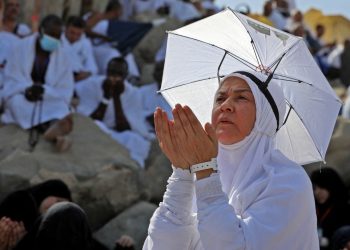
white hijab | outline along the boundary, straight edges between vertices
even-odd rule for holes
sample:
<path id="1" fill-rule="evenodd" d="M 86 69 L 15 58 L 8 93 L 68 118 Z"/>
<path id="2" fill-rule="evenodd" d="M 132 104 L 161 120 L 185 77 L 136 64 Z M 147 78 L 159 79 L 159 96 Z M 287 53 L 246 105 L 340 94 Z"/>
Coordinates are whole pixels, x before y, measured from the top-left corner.
<path id="1" fill-rule="evenodd" d="M 224 192 L 228 195 L 229 202 L 235 209 L 237 213 L 242 213 L 254 200 L 257 196 L 260 189 L 260 185 L 265 185 L 266 180 L 266 176 L 270 170 L 270 164 L 266 164 L 274 154 L 280 154 L 274 147 L 274 141 L 276 133 L 277 121 L 270 104 L 258 87 L 250 78 L 241 74 L 233 73 L 224 78 L 222 82 L 229 77 L 235 76 L 245 80 L 249 86 L 255 99 L 256 109 L 256 118 L 254 126 L 251 132 L 246 138 L 239 142 L 231 145 L 224 145 L 219 143 L 218 165 L 220 172 L 220 176 Z M 275 81 L 272 79 L 268 86 L 268 89 L 274 100 L 278 108 L 279 116 L 279 124 L 282 125 L 284 118 L 286 107 L 283 92 Z M 262 81 L 266 79 L 265 75 L 254 72 L 253 74 Z"/>

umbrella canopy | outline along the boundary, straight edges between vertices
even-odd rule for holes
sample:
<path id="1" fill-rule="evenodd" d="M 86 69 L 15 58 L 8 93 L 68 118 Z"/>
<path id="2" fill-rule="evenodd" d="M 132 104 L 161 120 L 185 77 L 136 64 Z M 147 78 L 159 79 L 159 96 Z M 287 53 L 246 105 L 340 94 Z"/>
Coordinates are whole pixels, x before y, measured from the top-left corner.
<path id="1" fill-rule="evenodd" d="M 215 15 L 168 33 L 167 51 L 161 91 L 162 94 L 172 107 L 177 103 L 190 106 L 202 124 L 210 120 L 214 97 L 220 78 L 236 71 L 253 71 L 265 73 L 266 77 L 272 74 L 274 80 L 269 84 L 278 84 L 282 87 L 285 97 L 287 108 L 286 123 L 277 133 L 276 146 L 289 158 L 300 164 L 304 164 L 324 160 L 325 155 L 341 104 L 331 87 L 314 60 L 302 38 L 297 37 L 266 25 L 234 11 L 229 8 Z"/>

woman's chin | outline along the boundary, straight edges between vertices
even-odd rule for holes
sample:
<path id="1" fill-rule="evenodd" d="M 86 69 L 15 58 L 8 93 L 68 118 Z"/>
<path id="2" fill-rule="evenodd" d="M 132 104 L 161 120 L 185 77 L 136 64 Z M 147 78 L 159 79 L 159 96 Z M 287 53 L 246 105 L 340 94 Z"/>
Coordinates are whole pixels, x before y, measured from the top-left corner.
<path id="1" fill-rule="evenodd" d="M 217 137 L 219 142 L 224 145 L 231 145 L 240 141 L 241 139 L 234 135 L 230 134 L 216 134 L 218 135 Z"/>

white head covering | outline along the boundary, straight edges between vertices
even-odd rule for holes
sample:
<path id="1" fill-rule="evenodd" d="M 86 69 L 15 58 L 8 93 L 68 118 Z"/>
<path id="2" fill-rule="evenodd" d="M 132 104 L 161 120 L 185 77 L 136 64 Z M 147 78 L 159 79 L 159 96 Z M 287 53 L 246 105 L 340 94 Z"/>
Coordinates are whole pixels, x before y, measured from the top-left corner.
<path id="1" fill-rule="evenodd" d="M 251 132 L 246 138 L 239 142 L 231 145 L 224 145 L 219 143 L 218 163 L 223 189 L 228 196 L 229 202 L 236 210 L 239 214 L 243 208 L 243 210 L 251 204 L 257 196 L 253 191 L 260 190 L 256 185 L 263 185 L 258 180 L 266 180 L 265 176 L 270 170 L 266 163 L 270 161 L 271 157 L 277 150 L 274 149 L 274 141 L 276 133 L 277 124 L 276 117 L 267 99 L 255 83 L 247 76 L 237 73 L 233 73 L 224 78 L 222 82 L 228 78 L 233 76 L 238 77 L 246 81 L 250 88 L 255 99 L 256 109 L 256 118 L 254 126 Z M 271 80 L 268 86 L 268 90 L 273 98 L 278 109 L 279 117 L 279 128 L 283 123 L 286 107 L 283 92 L 275 81 Z M 253 73 L 259 80 L 264 81 L 267 77 L 261 73 Z"/>

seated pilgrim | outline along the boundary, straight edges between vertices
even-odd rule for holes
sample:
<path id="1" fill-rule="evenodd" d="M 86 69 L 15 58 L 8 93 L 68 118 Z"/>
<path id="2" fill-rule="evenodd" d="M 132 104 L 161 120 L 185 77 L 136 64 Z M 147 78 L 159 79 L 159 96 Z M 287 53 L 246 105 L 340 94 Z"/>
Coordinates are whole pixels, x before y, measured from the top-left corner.
<path id="1" fill-rule="evenodd" d="M 31 34 L 32 32 L 30 28 L 25 24 L 19 22 L 20 8 L 21 8 L 19 0 L 5 0 L 4 3 L 4 12 L 3 16 L 2 25 L 3 30 L 13 34 L 21 38 L 25 37 Z"/>
<path id="2" fill-rule="evenodd" d="M 87 34 L 92 39 L 93 49 L 99 71 L 100 74 L 104 74 L 106 71 L 108 62 L 113 58 L 122 56 L 122 53 L 116 48 L 115 44 L 109 36 L 108 32 L 110 21 L 115 20 L 119 20 L 122 14 L 123 10 L 122 6 L 118 0 L 110 0 L 108 4 L 104 13 L 87 13 L 84 17 L 87 23 Z M 128 64 L 129 70 L 129 77 L 138 79 L 140 76 L 140 72 L 137 65 L 133 54 L 131 53 L 126 53 L 125 58 Z"/>
<path id="3" fill-rule="evenodd" d="M 162 108 L 167 114 L 170 119 L 173 119 L 172 110 L 170 106 L 159 92 L 162 80 L 164 65 L 164 61 L 160 61 L 155 64 L 153 75 L 155 82 L 141 86 L 140 90 L 142 97 L 143 106 L 145 111 L 146 118 L 150 125 L 154 128 L 154 113 L 157 107 Z"/>
<path id="4" fill-rule="evenodd" d="M 140 14 L 147 13 L 155 13 L 157 12 L 159 8 L 163 7 L 169 3 L 167 2 L 171 2 L 171 0 L 136 0 L 132 1 L 126 0 L 122 0 L 120 1 L 123 7 L 123 11 L 122 20 L 131 20 L 136 16 Z"/>
<path id="5" fill-rule="evenodd" d="M 74 74 L 74 78 L 76 82 L 86 79 L 92 75 L 96 75 L 98 71 L 97 65 L 94 56 L 91 41 L 84 35 L 86 23 L 82 18 L 75 16 L 70 16 L 66 24 L 65 32 L 62 34 L 61 39 L 63 47 L 68 49 L 70 52 L 70 58 L 72 62 L 73 70 Z"/>
<path id="6" fill-rule="evenodd" d="M 133 86 L 125 80 L 128 73 L 128 66 L 126 62 L 123 58 L 114 58 L 109 62 L 107 70 L 107 76 L 97 76 L 85 84 L 81 84 L 76 87 L 76 91 L 80 101 L 77 111 L 82 114 L 89 116 L 95 120 L 97 125 L 114 139 L 128 149 L 131 157 L 143 168 L 145 164 L 144 162 L 148 155 L 150 149 L 151 141 L 156 137 L 153 133 L 149 131 L 146 121 L 142 104 L 142 98 L 139 89 Z"/>
<path id="7" fill-rule="evenodd" d="M 0 114 L 2 110 L 2 104 L 3 104 L 2 100 L 2 96 L 4 80 L 4 74 L 8 59 L 11 55 L 11 51 L 13 46 L 20 40 L 17 36 L 11 33 L 4 31 L 0 31 Z"/>
<path id="8" fill-rule="evenodd" d="M 72 70 L 69 56 L 65 50 L 60 46 L 60 38 L 62 31 L 62 22 L 60 18 L 54 15 L 49 15 L 43 19 L 40 25 L 40 33 L 30 36 L 19 41 L 14 48 L 5 68 L 5 78 L 3 92 L 3 96 L 5 104 L 4 112 L 1 118 L 2 122 L 6 124 L 16 124 L 25 129 L 31 129 L 31 132 L 35 131 L 36 137 L 40 133 L 44 133 L 44 138 L 55 143 L 59 151 L 63 151 L 69 148 L 70 144 L 70 139 L 66 136 L 72 129 L 72 120 L 69 107 L 73 92 L 74 84 Z M 32 139 L 33 147 L 39 138 Z"/>

